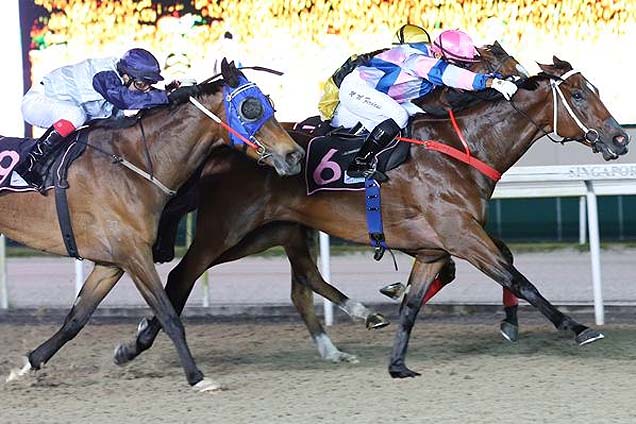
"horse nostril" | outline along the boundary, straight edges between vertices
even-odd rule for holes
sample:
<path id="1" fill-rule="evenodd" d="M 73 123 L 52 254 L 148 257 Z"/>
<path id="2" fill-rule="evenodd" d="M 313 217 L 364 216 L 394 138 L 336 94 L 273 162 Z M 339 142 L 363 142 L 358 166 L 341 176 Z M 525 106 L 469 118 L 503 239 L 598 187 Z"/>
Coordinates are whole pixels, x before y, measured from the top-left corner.
<path id="1" fill-rule="evenodd" d="M 622 146 L 626 145 L 628 139 L 626 136 L 622 135 L 617 135 L 613 137 L 613 140 L 616 145 Z"/>
<path id="2" fill-rule="evenodd" d="M 293 165 L 298 164 L 302 158 L 303 157 L 303 153 L 299 151 L 295 151 L 290 153 L 287 155 L 287 163 Z"/>

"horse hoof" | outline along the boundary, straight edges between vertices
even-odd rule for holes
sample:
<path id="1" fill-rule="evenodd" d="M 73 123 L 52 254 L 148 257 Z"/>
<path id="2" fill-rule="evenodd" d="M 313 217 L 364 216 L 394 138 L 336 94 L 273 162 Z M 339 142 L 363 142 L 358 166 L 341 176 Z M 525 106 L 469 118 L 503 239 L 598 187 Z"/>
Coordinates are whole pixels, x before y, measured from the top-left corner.
<path id="1" fill-rule="evenodd" d="M 394 300 L 398 300 L 404 293 L 405 287 L 401 282 L 397 282 L 392 284 L 391 284 L 381 288 L 380 293 Z"/>
<path id="2" fill-rule="evenodd" d="M 132 358 L 128 355 L 126 345 L 124 344 L 119 344 L 115 349 L 113 355 L 113 361 L 115 365 L 120 366 L 125 365 L 130 362 Z"/>
<path id="3" fill-rule="evenodd" d="M 518 341 L 518 326 L 509 322 L 504 320 L 500 325 L 500 332 L 503 337 L 508 341 L 513 343 Z"/>
<path id="4" fill-rule="evenodd" d="M 366 317 L 366 328 L 370 330 L 371 329 L 379 329 L 388 326 L 390 323 L 382 314 L 378 313 L 373 313 Z"/>
<path id="5" fill-rule="evenodd" d="M 575 338 L 575 341 L 581 346 L 585 345 L 604 338 L 603 334 L 591 328 L 587 328 L 579 333 Z"/>
<path id="6" fill-rule="evenodd" d="M 9 375 L 4 382 L 9 383 L 18 380 L 34 371 L 33 370 L 33 369 L 28 359 L 29 358 L 24 358 L 25 360 L 25 365 L 20 369 L 13 369 L 11 370 Z"/>
<path id="7" fill-rule="evenodd" d="M 218 383 L 217 383 L 212 380 L 207 378 L 204 378 L 200 381 L 191 387 L 195 390 L 200 393 L 207 392 L 217 392 L 225 389 L 224 387 Z"/>
<path id="8" fill-rule="evenodd" d="M 421 374 L 411 370 L 406 367 L 407 366 L 401 365 L 403 366 L 393 366 L 389 367 L 389 373 L 392 378 L 413 378 L 421 375 Z"/>
<path id="9" fill-rule="evenodd" d="M 334 363 L 347 363 L 356 364 L 360 362 L 355 355 L 340 351 L 338 351 L 324 359 L 328 361 Z"/>

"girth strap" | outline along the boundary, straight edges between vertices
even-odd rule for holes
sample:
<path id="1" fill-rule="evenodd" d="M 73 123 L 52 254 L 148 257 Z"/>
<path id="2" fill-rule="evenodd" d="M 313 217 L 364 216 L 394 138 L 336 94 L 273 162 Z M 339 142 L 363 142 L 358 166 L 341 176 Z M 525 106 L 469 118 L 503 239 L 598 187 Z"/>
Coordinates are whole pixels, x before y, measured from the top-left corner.
<path id="1" fill-rule="evenodd" d="M 56 208 L 59 224 L 63 238 L 63 240 L 69 256 L 79 259 L 83 259 L 79 255 L 73 232 L 66 193 L 66 188 L 64 188 L 59 184 L 55 184 L 55 194 Z"/>

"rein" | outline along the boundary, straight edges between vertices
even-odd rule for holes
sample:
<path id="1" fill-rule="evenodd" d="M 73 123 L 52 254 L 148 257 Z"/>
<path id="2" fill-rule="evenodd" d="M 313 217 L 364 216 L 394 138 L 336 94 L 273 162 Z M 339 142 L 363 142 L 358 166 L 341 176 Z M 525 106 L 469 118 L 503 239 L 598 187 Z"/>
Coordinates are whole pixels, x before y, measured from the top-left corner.
<path id="1" fill-rule="evenodd" d="M 552 133 L 548 133 L 525 112 L 518 108 L 511 99 L 509 102 L 511 106 L 548 137 L 551 141 L 563 143 L 567 141 L 579 141 L 589 146 L 594 147 L 599 138 L 598 130 L 587 128 L 574 112 L 572 108 L 567 101 L 560 87 L 560 85 L 570 77 L 578 73 L 576 70 L 570 70 L 557 79 L 551 76 L 550 81 L 553 99 L 553 129 Z M 395 137 L 400 141 L 421 145 L 428 149 L 440 152 L 469 165 L 477 170 L 495 182 L 499 181 L 501 177 L 501 173 L 487 164 L 473 157 L 468 146 L 456 121 L 453 111 L 449 109 L 448 113 L 454 129 L 464 147 L 464 151 L 452 147 L 434 140 L 419 140 L 402 137 Z M 582 131 L 584 135 L 582 139 L 572 139 L 558 135 L 558 98 L 560 98 L 568 114 Z M 562 138 L 560 140 L 554 139 L 552 135 Z"/>
<path id="2" fill-rule="evenodd" d="M 189 97 L 189 101 L 197 108 L 207 116 L 240 139 L 247 145 L 253 148 L 259 152 L 265 149 L 263 145 L 258 142 L 251 141 L 235 130 L 230 126 L 221 120 L 218 116 L 208 109 L 202 104 L 192 97 Z"/>
<path id="3" fill-rule="evenodd" d="M 139 123 L 144 149 L 144 154 L 149 166 L 150 172 L 143 170 L 121 156 L 106 151 L 98 147 L 87 142 L 83 143 L 88 147 L 90 147 L 101 153 L 111 157 L 114 163 L 124 166 L 156 186 L 167 195 L 171 197 L 175 195 L 177 191 L 169 188 L 160 181 L 154 176 L 153 165 L 150 155 L 143 125 L 140 118 Z M 194 106 L 215 122 L 220 125 L 246 145 L 254 149 L 257 153 L 259 163 L 271 155 L 265 146 L 252 135 L 249 139 L 226 123 L 192 96 L 188 99 Z M 251 69 L 268 72 L 282 76 L 281 72 L 262 67 L 255 66 L 241 69 Z M 252 82 L 239 87 L 233 91 L 227 101 L 231 100 L 235 93 L 247 88 L 256 87 Z M 222 74 L 219 74 L 205 80 L 202 84 L 210 82 Z"/>
<path id="4" fill-rule="evenodd" d="M 420 140 L 403 137 L 395 137 L 400 141 L 424 146 L 425 148 L 445 154 L 476 169 L 483 174 L 495 182 L 499 181 L 501 177 L 501 173 L 484 162 L 472 156 L 468 145 L 456 121 L 453 111 L 449 109 L 448 112 L 453 127 L 464 148 L 464 152 L 453 147 L 434 140 Z"/>

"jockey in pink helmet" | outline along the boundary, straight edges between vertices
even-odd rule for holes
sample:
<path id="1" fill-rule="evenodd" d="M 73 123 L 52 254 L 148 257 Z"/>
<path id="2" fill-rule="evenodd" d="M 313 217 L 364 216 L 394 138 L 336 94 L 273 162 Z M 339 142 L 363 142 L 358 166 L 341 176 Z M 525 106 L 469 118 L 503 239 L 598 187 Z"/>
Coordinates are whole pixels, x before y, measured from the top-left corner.
<path id="1" fill-rule="evenodd" d="M 436 37 L 431 46 L 431 51 L 440 57 L 452 63 L 456 62 L 463 63 L 479 62 L 478 53 L 470 36 L 461 30 L 456 29 L 454 30 L 446 30 L 442 32 Z"/>
<path id="2" fill-rule="evenodd" d="M 491 74 L 475 73 L 465 68 L 464 63 L 476 61 L 477 52 L 470 37 L 460 30 L 445 30 L 429 45 L 427 33 L 422 29 L 408 24 L 397 31 L 398 45 L 374 55 L 364 63 L 358 65 L 343 78 L 339 90 L 339 102 L 331 121 L 332 126 L 352 127 L 360 122 L 370 133 L 348 167 L 347 174 L 351 177 L 371 177 L 381 180 L 388 178 L 375 170 L 377 153 L 391 143 L 402 128 L 406 127 L 410 115 L 422 111 L 410 101 L 428 94 L 438 86 L 447 86 L 464 90 L 475 91 L 492 88 L 498 91 L 509 101 L 518 88 L 514 83 L 500 79 Z"/>

